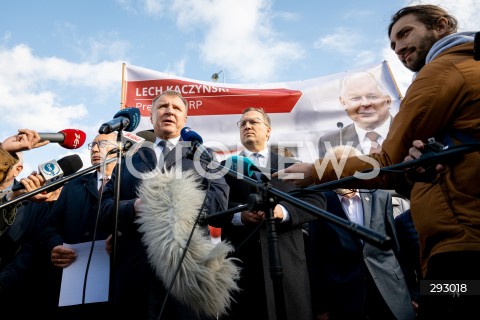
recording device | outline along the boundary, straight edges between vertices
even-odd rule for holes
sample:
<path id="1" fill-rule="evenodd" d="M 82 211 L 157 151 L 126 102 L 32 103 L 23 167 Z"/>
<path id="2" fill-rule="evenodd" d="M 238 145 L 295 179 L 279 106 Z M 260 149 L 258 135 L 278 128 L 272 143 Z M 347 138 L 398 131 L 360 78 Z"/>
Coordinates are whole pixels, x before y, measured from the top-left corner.
<path id="1" fill-rule="evenodd" d="M 125 108 L 121 110 L 114 115 L 113 119 L 101 125 L 98 132 L 101 134 L 108 134 L 112 132 L 122 130 L 127 131 L 131 131 L 135 130 L 138 126 L 140 122 L 141 118 L 139 109 L 135 107 L 131 107 L 129 108 Z"/>
<path id="2" fill-rule="evenodd" d="M 344 126 L 342 122 L 337 122 L 337 127 L 339 130 L 340 145 L 343 145 L 343 137 L 342 130 Z"/>
<path id="3" fill-rule="evenodd" d="M 81 158 L 76 154 L 70 155 L 64 157 L 57 162 L 56 160 L 52 160 L 38 166 L 38 172 L 46 181 L 46 185 L 52 183 L 65 176 L 71 175 L 79 170 L 83 165 Z M 25 188 L 23 184 L 17 183 L 12 187 L 11 191 L 17 191 Z"/>
<path id="4" fill-rule="evenodd" d="M 433 152 L 437 153 L 444 150 L 448 149 L 448 146 L 446 146 L 441 143 L 436 141 L 435 138 L 432 137 L 427 139 L 427 143 L 424 144 L 424 148 L 422 151 L 423 154 L 431 152 Z"/>
<path id="5" fill-rule="evenodd" d="M 213 159 L 211 155 L 208 151 L 203 145 L 203 140 L 200 135 L 188 127 L 184 127 L 181 131 L 181 137 L 183 141 L 192 142 L 192 148 L 189 156 L 187 157 L 193 158 L 193 154 L 196 153 L 196 150 L 200 150 L 200 157 L 204 158 L 206 160 L 211 162 Z"/>
<path id="6" fill-rule="evenodd" d="M 43 141 L 47 140 L 51 142 L 58 143 L 63 147 L 69 149 L 76 149 L 81 147 L 84 143 L 86 139 L 86 135 L 83 131 L 76 129 L 65 129 L 55 133 L 39 133 L 42 142 Z"/>

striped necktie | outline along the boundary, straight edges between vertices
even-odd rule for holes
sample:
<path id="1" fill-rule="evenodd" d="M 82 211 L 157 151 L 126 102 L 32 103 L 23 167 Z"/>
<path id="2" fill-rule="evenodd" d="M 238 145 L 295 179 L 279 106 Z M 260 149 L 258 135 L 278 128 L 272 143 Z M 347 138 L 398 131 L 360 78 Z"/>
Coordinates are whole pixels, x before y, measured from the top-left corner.
<path id="1" fill-rule="evenodd" d="M 105 186 L 108 182 L 111 179 L 107 177 L 104 177 L 99 179 L 100 183 L 100 188 L 99 186 L 98 191 L 99 195 L 102 194 L 103 190 Z"/>
<path id="2" fill-rule="evenodd" d="M 261 167 L 260 162 L 260 158 L 264 156 L 259 153 L 252 153 L 250 157 L 252 160 L 252 161 L 256 167 Z M 263 182 L 262 176 L 264 175 L 260 172 L 254 172 L 255 176 L 257 181 L 259 181 Z"/>
<path id="3" fill-rule="evenodd" d="M 381 151 L 381 146 L 378 142 L 378 138 L 381 136 L 377 133 L 378 132 L 372 131 L 366 133 L 366 137 L 370 140 L 371 144 L 371 145 L 369 153 L 380 153 Z"/>
<path id="4" fill-rule="evenodd" d="M 170 151 L 167 140 L 161 140 L 158 144 L 159 148 L 160 146 L 162 150 L 161 149 L 162 160 L 164 160 Z"/>
<path id="5" fill-rule="evenodd" d="M 260 165 L 260 158 L 262 155 L 258 153 L 252 153 L 251 156 L 252 161 L 255 165 L 255 166 L 259 167 Z"/>

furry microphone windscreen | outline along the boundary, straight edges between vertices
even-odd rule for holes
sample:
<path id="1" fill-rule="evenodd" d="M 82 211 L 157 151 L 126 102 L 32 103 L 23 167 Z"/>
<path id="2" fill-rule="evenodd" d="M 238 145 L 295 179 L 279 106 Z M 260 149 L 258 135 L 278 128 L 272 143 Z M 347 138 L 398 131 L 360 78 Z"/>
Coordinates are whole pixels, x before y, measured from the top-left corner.
<path id="1" fill-rule="evenodd" d="M 163 282 L 166 287 L 171 284 L 197 216 L 205 197 L 206 191 L 202 189 L 201 180 L 196 172 L 192 170 L 183 172 L 178 169 L 172 169 L 153 178 L 143 181 L 138 190 L 139 197 L 141 201 L 138 221 L 143 241 L 147 248 L 148 257 L 155 270 L 156 274 Z M 222 242 L 215 244 L 198 226 L 194 232 L 186 254 L 175 280 L 171 293 L 176 299 L 188 306 L 198 314 L 215 317 L 227 313 L 232 299 L 231 294 L 239 289 L 236 282 L 239 277 L 239 269 L 234 262 L 235 258 L 227 258 L 228 254 L 233 251 L 233 247 L 228 243 Z"/>

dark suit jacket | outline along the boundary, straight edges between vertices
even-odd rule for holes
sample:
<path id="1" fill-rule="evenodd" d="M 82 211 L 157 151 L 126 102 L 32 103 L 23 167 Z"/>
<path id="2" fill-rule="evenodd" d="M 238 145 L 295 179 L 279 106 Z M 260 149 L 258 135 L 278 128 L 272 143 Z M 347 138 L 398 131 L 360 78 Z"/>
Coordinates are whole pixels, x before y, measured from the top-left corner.
<path id="1" fill-rule="evenodd" d="M 413 222 L 409 208 L 408 210 L 396 216 L 394 220 L 400 246 L 399 259 L 403 269 L 412 300 L 419 301 L 420 296 L 419 287 L 420 280 L 423 280 L 420 262 L 420 251 L 418 233 Z"/>
<path id="2" fill-rule="evenodd" d="M 72 180 L 65 185 L 58 199 L 52 209 L 51 216 L 47 227 L 43 230 L 42 235 L 43 240 L 48 244 L 49 253 L 56 246 L 65 243 L 73 244 L 91 241 L 93 237 L 98 210 L 98 203 L 99 197 L 97 189 L 97 172 L 93 172 L 79 177 Z M 96 240 L 102 240 L 106 238 L 108 234 L 97 229 L 96 236 Z"/>
<path id="3" fill-rule="evenodd" d="M 326 134 L 320 137 L 318 144 L 319 158 L 323 158 L 327 151 L 327 147 L 325 144 L 326 142 L 329 143 L 332 148 L 337 146 L 349 144 L 356 148 L 360 143 L 356 132 L 354 124 L 348 125 L 341 129 L 341 140 L 340 137 L 340 129 Z"/>
<path id="4" fill-rule="evenodd" d="M 130 158 L 122 161 L 121 179 L 118 212 L 118 230 L 123 234 L 118 237 L 116 252 L 115 279 L 115 303 L 118 310 L 117 316 L 121 318 L 134 313 L 136 319 L 157 319 L 160 311 L 160 307 L 166 294 L 165 286 L 159 279 L 154 276 L 154 272 L 147 259 L 147 254 L 135 221 L 134 203 L 137 197 L 137 186 L 142 182 L 137 173 L 147 173 L 155 169 L 157 162 L 156 152 L 147 147 L 142 147 Z M 208 212 L 218 212 L 226 209 L 229 189 L 224 178 L 211 179 L 207 196 L 207 206 Z M 118 164 L 111 179 L 107 184 L 103 193 L 103 200 L 101 206 L 101 226 L 112 232 L 112 220 L 114 212 L 114 185 L 117 175 Z M 194 169 L 194 161 L 186 158 L 187 148 L 178 145 L 166 156 L 165 163 L 167 170 L 173 166 L 181 166 L 183 171 Z M 196 319 L 186 306 L 182 305 L 170 295 L 166 308 L 162 314 L 162 319 Z M 180 147 L 181 158 L 175 164 L 175 155 Z M 203 178 L 202 183 L 205 188 L 208 184 L 207 179 Z M 135 169 L 136 173 L 131 168 Z"/>
<path id="5" fill-rule="evenodd" d="M 236 249 L 233 255 L 241 260 L 241 278 L 237 284 L 243 290 L 234 296 L 236 303 L 233 303 L 231 312 L 224 319 L 276 319 L 275 312 L 275 294 L 269 266 L 270 257 L 265 224 L 259 229 L 254 226 L 235 226 L 231 223 L 233 215 L 232 213 L 215 222 L 215 226 L 222 227 L 222 240 L 231 242 Z M 282 283 L 284 296 L 280 298 L 286 309 L 286 319 L 311 319 L 309 284 L 304 244 L 304 234 L 302 230 L 302 224 L 317 217 L 284 201 L 278 201 L 289 210 L 290 221 L 285 223 L 275 223 L 278 236 L 278 246 L 283 275 Z M 230 187 L 229 207 L 235 207 L 246 203 L 249 194 L 257 193 L 257 188 L 243 181 L 227 175 L 226 180 Z M 270 162 L 270 167 L 275 169 L 296 161 L 271 153 Z M 308 194 L 301 199 L 324 209 L 325 203 L 323 195 Z M 293 184 L 283 182 L 274 178 L 271 182 L 271 186 L 281 191 L 286 192 L 295 188 Z"/>
<path id="6" fill-rule="evenodd" d="M 324 135 L 319 139 L 318 144 L 319 158 L 323 158 L 327 152 L 327 148 L 325 142 L 329 142 L 332 148 L 341 145 L 350 145 L 357 148 L 360 143 L 358 136 L 355 129 L 354 123 L 351 123 L 340 130 L 336 130 L 331 132 Z M 393 118 L 391 115 L 388 121 L 392 122 Z"/>
<path id="7" fill-rule="evenodd" d="M 52 287 L 52 271 L 50 259 L 40 245 L 39 234 L 47 222 L 50 213 L 51 203 L 39 203 L 24 201 L 21 206 L 17 207 L 17 215 L 13 224 L 1 238 L 0 249 L 2 256 L 9 247 L 17 249 L 9 255 L 2 257 L 0 265 L 0 308 L 15 315 L 16 319 L 32 319 L 41 314 L 49 318 L 58 304 L 58 297 Z"/>
<path id="8" fill-rule="evenodd" d="M 333 314 L 341 314 L 347 311 L 353 314 L 362 314 L 364 307 L 363 303 L 365 297 L 367 272 L 371 275 L 376 286 L 393 314 L 399 319 L 413 319 L 414 315 L 408 290 L 403 273 L 396 256 L 398 252 L 398 243 L 394 226 L 390 193 L 379 190 L 372 192 L 361 190 L 361 196 L 364 214 L 364 226 L 392 238 L 393 249 L 383 250 L 367 242 L 362 242 L 360 238 L 346 229 L 322 219 L 317 220 L 309 223 L 311 245 L 310 264 L 313 305 L 318 313 L 329 311 Z M 327 203 L 327 211 L 348 221 L 347 216 L 336 193 L 332 191 L 325 192 Z"/>
<path id="9" fill-rule="evenodd" d="M 50 285 L 58 302 L 60 291 L 61 280 L 63 269 L 55 267 L 50 263 L 50 255 L 53 248 L 64 243 L 74 244 L 92 241 L 95 233 L 95 240 L 104 240 L 109 234 L 96 228 L 99 196 L 97 189 L 97 171 L 77 177 L 65 184 L 59 197 L 52 208 L 50 218 L 46 226 L 41 233 L 41 240 L 46 249 L 45 254 L 53 271 L 53 278 Z M 87 304 L 74 307 L 60 307 L 59 312 L 65 313 L 75 309 L 75 312 L 68 316 L 71 320 L 80 318 L 86 314 L 95 314 L 99 317 L 108 315 L 107 303 L 100 303 L 96 304 Z"/>

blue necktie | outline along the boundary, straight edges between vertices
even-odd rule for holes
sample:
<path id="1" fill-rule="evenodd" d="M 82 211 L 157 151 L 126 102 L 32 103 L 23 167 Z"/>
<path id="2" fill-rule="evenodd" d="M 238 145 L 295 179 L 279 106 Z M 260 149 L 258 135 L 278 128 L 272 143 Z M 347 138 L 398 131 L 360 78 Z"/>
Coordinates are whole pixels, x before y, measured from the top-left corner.
<path id="1" fill-rule="evenodd" d="M 162 148 L 161 154 L 162 156 L 162 158 L 164 161 L 167 155 L 170 151 L 169 147 L 168 146 L 168 141 L 166 140 L 161 140 L 158 144 L 158 146 Z"/>

